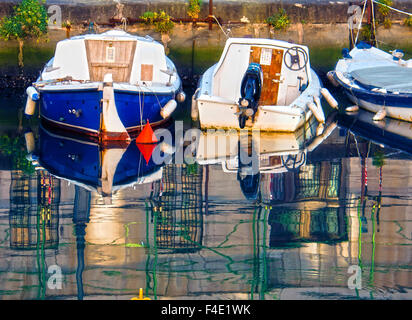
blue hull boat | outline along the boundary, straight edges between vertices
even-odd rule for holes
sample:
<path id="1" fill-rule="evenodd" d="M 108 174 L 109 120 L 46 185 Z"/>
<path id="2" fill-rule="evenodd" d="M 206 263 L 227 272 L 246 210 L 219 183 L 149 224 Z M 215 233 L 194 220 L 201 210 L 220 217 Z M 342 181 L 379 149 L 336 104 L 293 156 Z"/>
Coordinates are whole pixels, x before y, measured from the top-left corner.
<path id="1" fill-rule="evenodd" d="M 138 133 L 147 122 L 155 126 L 167 122 L 177 107 L 177 102 L 185 101 L 185 95 L 182 90 L 181 81 L 173 63 L 165 54 L 163 46 L 149 37 L 144 38 L 131 35 L 121 31 L 114 30 L 101 34 L 91 34 L 78 36 L 58 42 L 54 56 L 46 65 L 37 81 L 27 89 L 28 98 L 25 111 L 26 115 L 33 115 L 38 102 L 42 121 L 52 126 L 94 137 L 100 141 L 113 140 L 130 140 L 132 135 Z"/>
<path id="2" fill-rule="evenodd" d="M 400 50 L 396 50 L 389 54 L 368 44 L 362 42 L 349 52 L 345 48 L 343 51 L 343 58 L 339 60 L 334 71 L 328 72 L 328 77 L 332 83 L 343 88 L 345 93 L 352 102 L 365 109 L 376 114 L 373 120 L 381 120 L 386 116 L 396 119 L 407 121 L 412 121 L 412 59 L 407 61 L 402 60 L 403 54 Z"/>
<path id="3" fill-rule="evenodd" d="M 62 127 L 66 127 L 67 130 L 81 131 L 90 135 L 99 135 L 101 120 L 101 109 L 100 102 L 102 99 L 102 92 L 96 90 L 84 91 L 67 91 L 47 92 L 42 92 L 40 103 L 40 110 L 41 118 L 52 124 Z M 160 125 L 166 121 L 160 114 L 162 107 L 175 98 L 172 94 L 157 95 L 153 94 L 147 94 L 143 97 L 139 97 L 136 93 L 130 92 L 115 91 L 114 95 L 118 115 L 128 133 L 131 134 L 135 131 L 140 131 L 142 125 L 146 124 L 147 120 L 153 125 Z M 81 110 L 81 116 L 76 114 L 77 110 Z"/>

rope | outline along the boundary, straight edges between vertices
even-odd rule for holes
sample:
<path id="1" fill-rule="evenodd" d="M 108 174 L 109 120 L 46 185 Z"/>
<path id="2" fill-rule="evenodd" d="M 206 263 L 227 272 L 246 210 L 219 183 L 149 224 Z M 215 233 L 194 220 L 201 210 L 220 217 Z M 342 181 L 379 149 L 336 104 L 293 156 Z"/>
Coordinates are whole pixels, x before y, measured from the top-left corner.
<path id="1" fill-rule="evenodd" d="M 376 0 L 372 0 L 372 2 L 373 2 L 380 5 L 388 8 L 399 13 L 406 14 L 404 15 L 412 16 L 412 13 L 409 13 L 392 7 L 382 3 Z"/>
<path id="2" fill-rule="evenodd" d="M 379 48 L 378 43 L 376 37 L 376 27 L 375 18 L 374 7 L 374 3 L 372 0 L 371 4 L 372 20 L 374 31 L 374 37 L 375 45 L 378 49 Z"/>
<path id="3" fill-rule="evenodd" d="M 228 38 L 229 38 L 229 32 L 227 33 L 224 31 L 222 27 L 217 18 L 213 15 L 209 15 L 209 18 L 213 18 L 217 23 L 224 35 Z"/>
<path id="4" fill-rule="evenodd" d="M 367 4 L 367 1 L 365 1 L 364 4 L 363 11 L 362 9 L 362 14 L 361 18 L 359 22 L 357 34 L 355 40 L 355 46 L 357 43 L 358 39 L 362 24 L 363 19 Z"/>
<path id="5" fill-rule="evenodd" d="M 121 21 L 122 23 L 122 27 L 125 32 L 127 31 L 127 18 L 123 17 L 122 17 Z"/>

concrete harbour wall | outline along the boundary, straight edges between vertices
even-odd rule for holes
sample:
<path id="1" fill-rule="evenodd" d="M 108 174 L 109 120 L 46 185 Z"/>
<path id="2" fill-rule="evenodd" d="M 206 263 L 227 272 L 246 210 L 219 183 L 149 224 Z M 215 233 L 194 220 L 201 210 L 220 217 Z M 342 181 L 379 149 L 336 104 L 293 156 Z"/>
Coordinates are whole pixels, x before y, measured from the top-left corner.
<path id="1" fill-rule="evenodd" d="M 214 13 L 223 23 L 238 22 L 245 16 L 251 23 L 262 22 L 283 7 L 293 22 L 322 23 L 341 23 L 346 22 L 348 18 L 347 13 L 349 1 L 305 0 L 254 0 L 250 1 L 242 0 L 238 1 L 232 0 L 213 0 Z M 73 23 L 80 23 L 91 21 L 98 23 L 106 23 L 120 12 L 125 18 L 136 19 L 146 11 L 153 11 L 164 10 L 175 19 L 189 19 L 187 13 L 188 1 L 182 0 L 169 1 L 161 0 L 128 0 L 124 1 L 104 0 L 93 0 L 89 1 L 83 0 L 47 0 L 45 6 L 57 5 L 61 7 L 63 20 L 69 19 Z M 20 1 L 14 0 L 0 0 L 0 17 L 10 13 L 14 5 Z M 393 6 L 399 9 L 412 12 L 412 0 L 395 0 Z M 204 0 L 199 19 L 206 19 L 208 15 L 209 1 Z M 391 13 L 393 20 L 405 19 L 403 14 Z M 122 4 L 121 9 L 118 3 Z"/>

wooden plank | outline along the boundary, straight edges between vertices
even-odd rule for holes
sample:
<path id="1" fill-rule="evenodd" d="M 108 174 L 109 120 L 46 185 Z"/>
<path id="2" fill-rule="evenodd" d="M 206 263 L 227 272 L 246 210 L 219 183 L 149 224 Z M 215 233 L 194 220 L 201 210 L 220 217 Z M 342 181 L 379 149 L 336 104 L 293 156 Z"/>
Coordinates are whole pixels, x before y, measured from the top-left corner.
<path id="1" fill-rule="evenodd" d="M 152 81 L 153 79 L 153 65 L 151 64 L 141 64 L 141 75 L 140 80 L 143 81 Z"/>
<path id="2" fill-rule="evenodd" d="M 259 105 L 276 105 L 277 103 L 279 88 L 279 82 L 274 82 L 273 80 L 280 80 L 281 69 L 283 60 L 283 50 L 279 49 L 269 48 L 256 47 L 252 46 L 251 50 L 249 63 L 259 63 L 261 66 L 263 74 L 263 84 L 260 101 Z"/>
<path id="3" fill-rule="evenodd" d="M 136 46 L 136 41 L 119 41 L 97 40 L 85 40 L 86 50 L 91 81 L 103 81 L 104 75 L 107 73 L 111 73 L 113 77 L 113 82 L 129 82 Z"/>
<path id="4" fill-rule="evenodd" d="M 93 62 L 91 63 L 92 67 L 102 67 L 119 68 L 128 68 L 129 66 L 129 64 L 123 63 L 99 63 Z"/>

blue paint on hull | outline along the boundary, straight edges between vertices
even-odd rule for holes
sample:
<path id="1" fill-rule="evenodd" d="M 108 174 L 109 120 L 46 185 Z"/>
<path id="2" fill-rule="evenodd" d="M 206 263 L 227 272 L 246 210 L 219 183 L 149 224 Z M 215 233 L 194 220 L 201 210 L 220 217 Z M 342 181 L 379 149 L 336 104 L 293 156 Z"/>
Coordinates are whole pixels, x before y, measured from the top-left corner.
<path id="1" fill-rule="evenodd" d="M 93 91 L 59 91 L 61 92 L 41 91 L 40 115 L 45 118 L 64 126 L 73 126 L 89 130 L 98 131 L 100 128 L 100 122 L 101 108 L 100 101 L 102 97 L 102 92 L 95 90 Z M 75 110 L 74 113 L 71 111 Z"/>
<path id="2" fill-rule="evenodd" d="M 99 178 L 101 174 L 101 163 L 100 148 L 98 144 L 85 143 L 81 141 L 69 139 L 63 136 L 54 135 L 45 130 L 41 127 L 39 132 L 40 138 L 38 153 L 39 163 L 48 171 L 52 174 L 66 179 L 74 181 L 97 188 L 99 185 Z M 130 143 L 122 157 L 116 169 L 113 179 L 113 186 L 127 184 L 137 181 L 138 177 L 143 177 L 156 171 L 162 166 L 157 165 L 151 160 L 147 163 L 135 143 Z"/>
<path id="3" fill-rule="evenodd" d="M 172 99 L 174 99 L 174 94 L 163 95 L 157 94 L 140 94 L 125 92 L 115 92 L 115 101 L 119 117 L 125 127 L 128 128 L 136 127 L 141 125 L 141 118 L 144 125 L 148 119 L 150 123 L 152 123 L 164 120 L 159 111 Z"/>
<path id="4" fill-rule="evenodd" d="M 79 129 L 97 132 L 100 130 L 102 108 L 101 107 L 102 91 L 92 90 L 67 90 L 63 91 L 42 91 L 41 95 L 40 114 L 43 118 L 50 120 L 59 125 L 71 127 L 73 129 Z M 160 114 L 161 108 L 165 106 L 168 101 L 175 98 L 175 93 L 167 94 L 141 93 L 137 92 L 115 91 L 115 101 L 119 117 L 126 129 L 132 129 L 141 125 L 141 118 L 144 125 L 148 119 L 152 123 L 158 122 L 164 120 Z"/>
<path id="5" fill-rule="evenodd" d="M 385 106 L 405 108 L 412 108 L 412 94 L 404 93 L 394 94 L 389 92 L 389 93 L 374 92 L 365 88 L 353 88 L 339 80 L 339 78 L 335 76 L 335 80 L 339 83 L 344 90 L 346 95 L 349 97 L 355 97 L 356 99 L 365 101 L 369 103 L 381 106 Z"/>

